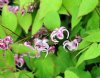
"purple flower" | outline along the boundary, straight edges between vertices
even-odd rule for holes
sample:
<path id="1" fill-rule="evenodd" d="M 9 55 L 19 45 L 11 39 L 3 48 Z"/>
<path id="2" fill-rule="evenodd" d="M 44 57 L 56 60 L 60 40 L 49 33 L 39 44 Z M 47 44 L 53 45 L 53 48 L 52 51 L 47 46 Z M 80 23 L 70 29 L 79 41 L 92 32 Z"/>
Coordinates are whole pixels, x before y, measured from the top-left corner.
<path id="1" fill-rule="evenodd" d="M 34 7 L 31 5 L 26 8 L 29 10 L 27 10 L 24 8 L 21 9 L 21 14 L 23 15 L 28 12 L 33 12 Z"/>
<path id="2" fill-rule="evenodd" d="M 74 41 L 70 41 L 68 40 L 64 41 L 63 46 L 65 50 L 66 46 L 68 49 L 68 50 L 73 51 L 73 50 L 77 50 L 78 46 L 78 44 L 79 44 L 77 39 L 72 40 Z"/>
<path id="3" fill-rule="evenodd" d="M 9 4 L 9 0 L 0 0 L 0 8 L 2 8 L 4 4 Z"/>
<path id="4" fill-rule="evenodd" d="M 8 47 L 6 43 L 4 43 L 3 39 L 0 39 L 0 49 L 4 50 L 8 49 Z"/>
<path id="5" fill-rule="evenodd" d="M 9 11 L 10 11 L 16 14 L 19 10 L 19 7 L 17 6 L 8 6 Z"/>
<path id="6" fill-rule="evenodd" d="M 24 45 L 28 47 L 33 50 L 35 49 L 32 47 L 30 42 L 24 42 Z"/>
<path id="7" fill-rule="evenodd" d="M 6 45 L 13 43 L 13 38 L 12 40 L 11 36 L 6 36 L 3 41 L 4 41 L 4 43 L 8 44 Z"/>
<path id="8" fill-rule="evenodd" d="M 64 38 L 64 32 L 67 32 L 67 40 L 69 36 L 69 34 L 68 30 L 64 27 L 59 27 L 61 28 L 56 28 L 51 34 L 50 36 L 52 41 L 56 43 L 60 42 L 56 39 L 56 37 L 61 40 L 62 39 Z"/>
<path id="9" fill-rule="evenodd" d="M 26 12 L 26 10 L 24 9 L 23 10 L 22 8 L 21 13 L 23 16 Z"/>
<path id="10" fill-rule="evenodd" d="M 4 50 L 8 49 L 9 45 L 10 44 L 14 41 L 13 40 L 10 36 L 6 36 L 4 39 L 0 39 L 0 49 Z"/>
<path id="11" fill-rule="evenodd" d="M 45 57 L 49 54 L 48 53 L 49 46 L 47 42 L 49 41 L 46 39 L 40 40 L 42 39 L 36 38 L 34 40 L 34 46 L 35 47 L 31 46 L 30 42 L 25 42 L 24 45 L 30 48 L 34 51 L 36 52 L 35 57 L 37 58 L 41 56 L 41 52 L 46 52 L 46 56 Z M 28 51 L 28 55 L 33 58 L 34 58 L 34 56 L 30 56 L 30 53 Z"/>
<path id="12" fill-rule="evenodd" d="M 39 30 L 40 31 L 36 33 L 33 37 L 34 38 L 38 38 L 42 36 L 42 35 L 46 35 L 48 31 L 47 31 L 45 27 L 43 27 Z"/>
<path id="13" fill-rule="evenodd" d="M 54 54 L 55 50 L 55 46 L 50 46 L 48 50 L 49 52 L 53 52 Z"/>
<path id="14" fill-rule="evenodd" d="M 34 6 L 30 5 L 28 8 L 28 12 L 33 12 Z"/>
<path id="15" fill-rule="evenodd" d="M 1 0 L 3 1 L 8 4 L 9 4 L 9 0 Z"/>
<path id="16" fill-rule="evenodd" d="M 48 53 L 49 46 L 47 42 L 49 41 L 46 39 L 41 40 L 37 38 L 35 38 L 34 41 L 34 47 L 36 51 L 37 49 L 39 55 L 41 52 L 46 52 L 46 56 L 45 57 L 49 54 Z"/>
<path id="17" fill-rule="evenodd" d="M 21 67 L 23 66 L 25 62 L 23 58 L 24 57 L 17 54 L 15 54 L 14 57 L 15 62 L 16 66 Z"/>

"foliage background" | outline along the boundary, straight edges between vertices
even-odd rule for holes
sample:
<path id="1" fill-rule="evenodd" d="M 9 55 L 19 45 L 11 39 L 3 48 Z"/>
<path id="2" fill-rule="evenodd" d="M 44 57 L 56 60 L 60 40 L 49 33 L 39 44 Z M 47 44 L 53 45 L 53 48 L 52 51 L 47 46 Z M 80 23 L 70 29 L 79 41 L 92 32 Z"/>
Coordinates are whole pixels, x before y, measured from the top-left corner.
<path id="1" fill-rule="evenodd" d="M 4 38 L 5 36 L 9 35 L 13 37 L 14 42 L 11 46 L 12 49 L 7 49 L 9 50 L 4 51 L 0 49 L 0 78 L 99 78 L 100 76 L 100 27 L 100 0 L 49 0 L 51 1 L 45 0 L 11 0 L 9 5 L 15 6 L 16 5 L 23 9 L 23 6 L 27 12 L 27 5 L 31 4 L 36 6 L 34 9 L 34 11 L 30 13 L 28 12 L 23 15 L 19 12 L 16 14 L 7 10 L 8 5 L 4 5 L 2 9 L 0 9 L 0 14 L 1 12 L 0 19 L 0 38 Z M 45 26 L 48 30 L 52 31 L 56 28 L 61 27 L 59 26 L 64 26 L 69 30 L 70 34 L 69 40 L 73 40 L 73 38 L 77 35 L 81 36 L 82 40 L 79 44 L 79 45 L 78 49 L 74 52 L 70 52 L 69 50 L 65 51 L 61 45 L 59 44 L 56 54 L 49 54 L 45 59 L 44 56 L 44 52 L 41 57 L 37 59 L 35 58 L 24 57 L 26 64 L 25 66 L 19 69 L 17 69 L 15 65 L 13 52 L 20 54 L 21 54 L 25 53 L 29 51 L 32 52 L 30 49 L 25 47 L 22 43 L 25 41 L 30 40 L 33 35 L 37 33 L 42 26 Z M 5 55 L 5 56 L 2 55 L 6 54 Z"/>

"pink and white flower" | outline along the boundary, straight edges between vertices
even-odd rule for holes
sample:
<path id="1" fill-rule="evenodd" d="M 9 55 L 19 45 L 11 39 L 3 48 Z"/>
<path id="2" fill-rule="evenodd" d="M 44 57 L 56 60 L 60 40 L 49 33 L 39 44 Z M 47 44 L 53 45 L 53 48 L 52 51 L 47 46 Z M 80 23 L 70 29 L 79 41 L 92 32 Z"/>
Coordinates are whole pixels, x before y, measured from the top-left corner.
<path id="1" fill-rule="evenodd" d="M 13 38 L 12 40 L 11 36 L 6 36 L 3 41 L 7 44 L 9 44 L 13 43 Z"/>
<path id="2" fill-rule="evenodd" d="M 64 27 L 59 27 L 61 28 L 56 28 L 51 34 L 50 36 L 52 41 L 56 43 L 60 42 L 56 39 L 56 37 L 61 40 L 62 39 L 64 38 L 64 32 L 68 33 L 67 34 L 67 40 L 69 36 L 69 31 Z"/>
<path id="3" fill-rule="evenodd" d="M 43 27 L 39 30 L 40 31 L 36 33 L 33 37 L 34 38 L 38 38 L 42 36 L 42 35 L 46 35 L 48 32 L 46 28 L 44 27 Z"/>
<path id="4" fill-rule="evenodd" d="M 68 40 L 64 41 L 63 46 L 65 50 L 67 46 L 68 50 L 73 51 L 73 50 L 77 50 L 78 46 L 78 44 L 79 44 L 77 39 L 72 40 L 74 41 L 70 41 Z"/>
<path id="5" fill-rule="evenodd" d="M 6 36 L 4 39 L 0 39 L 0 49 L 4 50 L 8 49 L 9 45 L 10 44 L 14 41 L 13 40 L 10 36 Z"/>
<path id="6" fill-rule="evenodd" d="M 33 12 L 34 6 L 30 5 L 26 8 L 29 10 L 27 10 L 24 8 L 21 9 L 21 14 L 23 15 L 28 12 Z"/>
<path id="7" fill-rule="evenodd" d="M 6 43 L 4 43 L 3 39 L 0 39 L 0 49 L 4 50 L 8 49 L 8 47 Z"/>
<path id="8" fill-rule="evenodd" d="M 34 46 L 35 47 L 31 46 L 30 42 L 25 42 L 24 45 L 30 48 L 34 51 L 36 51 L 35 57 L 37 57 L 37 58 L 41 56 L 41 52 L 46 52 L 46 56 L 45 57 L 49 54 L 48 53 L 49 46 L 47 42 L 49 41 L 46 39 L 40 40 L 42 39 L 36 38 L 34 40 Z M 28 55 L 33 58 L 34 58 L 34 56 L 30 56 L 30 52 L 28 52 Z M 25 56 L 26 56 L 26 55 L 25 54 Z"/>
<path id="9" fill-rule="evenodd" d="M 33 50 L 35 49 L 32 47 L 30 42 L 24 42 L 24 45 L 28 47 Z"/>
<path id="10" fill-rule="evenodd" d="M 16 14 L 19 10 L 19 7 L 17 6 L 8 6 L 8 10 Z"/>
<path id="11" fill-rule="evenodd" d="M 17 54 L 15 54 L 14 57 L 15 62 L 16 66 L 21 67 L 23 66 L 25 62 L 23 58 L 24 57 Z"/>
<path id="12" fill-rule="evenodd" d="M 30 5 L 28 8 L 28 12 L 33 12 L 34 6 Z"/>
<path id="13" fill-rule="evenodd" d="M 2 8 L 4 4 L 9 4 L 9 0 L 0 0 L 0 8 Z"/>
<path id="14" fill-rule="evenodd" d="M 56 48 L 54 47 L 56 46 L 50 46 L 48 50 L 49 52 L 53 52 L 54 53 Z"/>
<path id="15" fill-rule="evenodd" d="M 46 39 L 41 40 L 37 38 L 35 39 L 34 40 L 34 47 L 36 51 L 37 49 L 39 55 L 41 52 L 46 52 L 46 56 L 45 57 L 49 54 L 48 53 L 49 46 L 47 42 L 49 41 Z"/>

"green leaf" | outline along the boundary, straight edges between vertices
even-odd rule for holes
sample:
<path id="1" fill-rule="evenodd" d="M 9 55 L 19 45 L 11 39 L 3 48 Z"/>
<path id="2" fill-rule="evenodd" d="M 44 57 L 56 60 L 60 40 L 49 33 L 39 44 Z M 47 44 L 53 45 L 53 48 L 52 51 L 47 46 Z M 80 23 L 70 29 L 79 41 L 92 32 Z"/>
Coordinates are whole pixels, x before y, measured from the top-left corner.
<path id="1" fill-rule="evenodd" d="M 32 72 L 24 71 L 20 71 L 19 78 L 34 78 L 34 74 L 33 76 Z"/>
<path id="2" fill-rule="evenodd" d="M 24 57 L 25 62 L 28 68 L 32 70 L 31 59 L 30 57 Z"/>
<path id="3" fill-rule="evenodd" d="M 56 62 L 56 67 L 55 67 L 55 70 L 57 70 L 60 71 L 58 72 L 59 73 L 59 72 L 62 72 L 63 73 L 67 68 L 69 68 L 70 66 L 73 66 L 73 62 L 72 62 L 71 56 L 70 56 L 70 53 L 67 51 L 67 52 L 63 49 L 63 47 L 59 47 L 59 49 L 57 53 L 57 58 L 55 59 L 55 62 Z M 57 73 L 57 72 L 56 73 Z"/>
<path id="4" fill-rule="evenodd" d="M 76 74 L 80 77 L 78 78 L 92 78 L 90 72 L 81 70 L 76 70 Z"/>
<path id="5" fill-rule="evenodd" d="M 27 13 L 23 14 L 25 15 L 19 14 L 18 15 L 18 21 L 20 25 L 25 31 L 27 34 L 30 26 L 31 26 L 32 22 L 32 18 L 31 14 Z"/>
<path id="6" fill-rule="evenodd" d="M 69 14 L 65 7 L 62 5 L 60 9 L 58 11 L 59 14 L 64 14 L 69 16 Z"/>
<path id="7" fill-rule="evenodd" d="M 39 78 L 54 78 L 54 65 L 53 60 L 49 55 L 45 58 L 41 57 L 37 59 L 33 60 L 34 61 L 34 65 L 36 70 L 36 77 Z"/>
<path id="8" fill-rule="evenodd" d="M 14 57 L 13 53 L 9 50 L 6 51 L 5 59 L 6 61 L 5 62 L 7 67 L 11 67 L 9 68 L 15 69 L 15 64 Z"/>
<path id="9" fill-rule="evenodd" d="M 0 24 L 2 24 L 2 16 L 0 14 Z"/>
<path id="10" fill-rule="evenodd" d="M 72 17 L 71 21 L 72 27 L 73 28 L 80 22 L 81 18 L 82 17 L 78 18 L 77 17 L 77 16 L 79 8 L 81 1 L 82 0 L 70 0 L 72 1 L 68 0 L 63 0 L 63 4 L 64 6 L 71 15 Z"/>
<path id="11" fill-rule="evenodd" d="M 100 78 L 100 67 L 95 66 L 95 68 L 94 66 L 91 72 L 93 78 Z"/>
<path id="12" fill-rule="evenodd" d="M 94 32 L 99 32 L 100 30 L 100 29 L 94 29 L 86 31 L 87 34 L 90 35 L 96 33 Z"/>
<path id="13" fill-rule="evenodd" d="M 4 78 L 1 74 L 0 77 L 0 78 Z"/>
<path id="14" fill-rule="evenodd" d="M 17 27 L 15 31 L 16 34 L 12 33 L 11 37 L 12 36 L 13 40 L 14 43 L 18 39 L 22 32 L 22 28 L 20 26 L 17 26 Z M 17 35 L 16 35 L 17 34 Z"/>
<path id="15" fill-rule="evenodd" d="M 4 30 L 0 24 L 0 33 L 3 33 L 1 34 L 0 34 L 0 38 L 4 38 L 6 35 L 5 31 Z"/>
<path id="16" fill-rule="evenodd" d="M 41 0 L 40 5 L 40 7 L 37 13 L 34 21 L 32 27 L 32 35 L 33 35 L 38 32 L 41 27 L 42 27 L 43 21 L 43 16 L 44 18 L 46 14 L 53 11 L 58 11 L 62 3 L 62 0 L 51 0 L 52 4 L 51 2 L 50 4 L 48 0 Z M 48 6 L 47 7 L 47 5 L 48 5 Z"/>
<path id="17" fill-rule="evenodd" d="M 76 36 L 82 28 L 80 22 L 78 25 L 74 27 L 70 34 L 70 38 L 72 38 Z"/>
<path id="18" fill-rule="evenodd" d="M 78 75 L 73 72 L 69 70 L 66 70 L 64 74 L 65 77 L 63 78 L 80 78 L 77 76 Z"/>
<path id="19" fill-rule="evenodd" d="M 57 76 L 56 78 L 63 78 L 61 76 Z"/>
<path id="20" fill-rule="evenodd" d="M 98 0 L 82 0 L 81 4 L 79 8 L 78 17 L 85 15 L 89 13 L 94 10 L 98 3 Z"/>
<path id="21" fill-rule="evenodd" d="M 92 14 L 92 15 L 88 21 L 86 28 L 87 30 L 91 30 L 96 29 L 94 30 L 99 29 L 99 23 L 100 19 L 96 11 L 95 10 Z"/>
<path id="22" fill-rule="evenodd" d="M 0 50 L 0 69 L 4 69 L 2 68 L 5 67 L 5 60 L 3 55 L 4 53 L 4 51 Z"/>
<path id="23" fill-rule="evenodd" d="M 24 53 L 35 52 L 33 50 L 26 46 L 22 44 L 12 44 L 12 49 L 13 49 L 15 53 L 23 54 Z"/>
<path id="24" fill-rule="evenodd" d="M 92 43 L 85 40 L 84 40 L 79 44 L 78 49 L 78 50 L 83 49 L 87 47 Z"/>
<path id="25" fill-rule="evenodd" d="M 93 59 L 99 56 L 100 56 L 100 52 L 99 51 L 100 47 L 100 43 L 98 46 L 97 43 L 93 43 L 88 50 L 85 51 L 79 58 L 76 66 L 79 66 L 83 61 Z"/>
<path id="26" fill-rule="evenodd" d="M 60 27 L 61 23 L 59 14 L 56 12 L 49 12 L 44 18 L 44 25 L 45 25 L 47 29 L 51 30 L 55 30 L 53 29 Z"/>
<path id="27" fill-rule="evenodd" d="M 28 10 L 28 6 L 32 4 L 34 1 L 35 0 L 19 0 L 20 4 L 20 6 L 23 10 L 23 8 L 26 10 Z"/>
<path id="28" fill-rule="evenodd" d="M 15 72 L 14 74 L 15 78 L 19 78 L 19 76 L 20 72 Z"/>
<path id="29" fill-rule="evenodd" d="M 85 41 L 92 42 L 100 42 L 100 31 L 92 33 L 90 35 L 84 38 Z"/>
<path id="30" fill-rule="evenodd" d="M 40 4 L 39 15 L 39 16 L 41 20 L 47 13 L 54 11 L 58 11 L 61 6 L 62 2 L 62 0 L 49 0 L 51 1 L 45 0 L 41 0 Z M 51 2 L 53 3 L 50 3 Z"/>
<path id="31" fill-rule="evenodd" d="M 92 78 L 90 72 L 82 70 L 78 68 L 70 67 L 72 68 L 69 68 L 65 71 L 64 76 L 65 74 L 65 78 L 75 78 L 72 76 L 76 75 L 78 78 Z M 74 75 L 71 75 L 71 73 L 74 74 Z M 66 71 L 67 71 L 67 72 L 66 73 Z M 69 74 L 69 72 L 70 72 L 70 73 Z M 66 76 L 66 74 L 67 74 L 67 75 Z M 69 77 L 69 75 L 70 75 L 70 76 Z"/>
<path id="32" fill-rule="evenodd" d="M 4 78 L 17 78 L 15 77 L 14 76 L 13 72 L 6 70 L 7 71 L 3 73 Z"/>
<path id="33" fill-rule="evenodd" d="M 17 18 L 15 14 L 9 11 L 8 12 L 8 8 L 6 4 L 3 8 L 2 13 L 2 24 L 7 28 L 13 31 L 15 31 L 17 26 Z"/>
<path id="34" fill-rule="evenodd" d="M 40 20 L 39 17 L 39 11 L 38 11 L 34 20 L 32 27 L 32 35 L 36 34 L 42 26 L 43 22 L 43 20 Z"/>

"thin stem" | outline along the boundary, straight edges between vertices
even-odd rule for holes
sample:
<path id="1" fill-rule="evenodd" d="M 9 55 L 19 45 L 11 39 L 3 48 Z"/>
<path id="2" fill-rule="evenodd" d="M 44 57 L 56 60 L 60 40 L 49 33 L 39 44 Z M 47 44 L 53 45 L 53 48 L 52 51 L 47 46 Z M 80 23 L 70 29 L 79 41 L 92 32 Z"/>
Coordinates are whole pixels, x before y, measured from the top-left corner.
<path id="1" fill-rule="evenodd" d="M 6 29 L 10 31 L 17 36 L 21 38 L 23 38 L 8 28 L 3 25 L 0 25 L 1 26 Z"/>
<path id="2" fill-rule="evenodd" d="M 74 58 L 74 60 L 77 56 L 90 47 L 89 45 L 88 47 L 87 47 L 80 51 L 79 52 Z"/>
<path id="3" fill-rule="evenodd" d="M 14 43 L 18 43 L 25 40 L 29 38 L 31 36 L 28 36 L 24 38 Z"/>
<path id="4" fill-rule="evenodd" d="M 100 13 L 98 9 L 98 8 L 95 9 L 96 11 L 100 18 Z"/>

